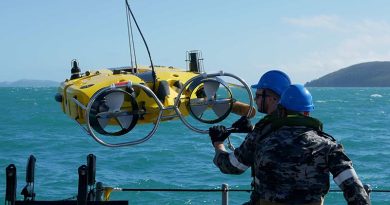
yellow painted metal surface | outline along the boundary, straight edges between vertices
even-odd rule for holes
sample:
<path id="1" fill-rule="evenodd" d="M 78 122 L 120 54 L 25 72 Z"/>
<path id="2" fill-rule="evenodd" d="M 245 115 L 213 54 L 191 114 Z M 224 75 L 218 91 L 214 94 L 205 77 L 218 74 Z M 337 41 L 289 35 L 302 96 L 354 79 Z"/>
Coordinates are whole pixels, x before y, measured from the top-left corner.
<path id="1" fill-rule="evenodd" d="M 95 93 L 102 89 L 117 83 L 126 82 L 130 81 L 134 84 L 143 84 L 153 90 L 153 81 L 147 82 L 142 79 L 142 74 L 147 75 L 151 70 L 146 67 L 139 67 L 137 75 L 123 71 L 119 74 L 113 74 L 113 71 L 108 69 L 100 69 L 102 70 L 88 72 L 80 78 L 72 80 L 67 80 L 61 83 L 58 92 L 62 95 L 63 99 L 61 104 L 63 112 L 71 118 L 76 120 L 80 123 L 85 123 L 85 110 L 83 109 L 74 102 L 73 98 L 77 99 L 80 103 L 86 107 L 88 103 Z M 155 69 L 157 79 L 154 92 L 156 94 L 161 83 L 168 84 L 168 94 L 161 101 L 164 107 L 168 107 L 173 106 L 180 89 L 177 85 L 184 84 L 190 79 L 198 75 L 198 73 L 185 71 L 181 69 L 170 67 L 165 67 L 157 66 Z M 160 110 L 154 99 L 140 89 L 135 97 L 139 108 L 145 110 L 145 113 L 139 118 L 138 123 L 152 123 L 156 121 Z M 179 110 L 183 116 L 189 115 L 186 104 L 189 99 L 189 93 L 183 92 L 182 96 L 180 96 L 180 103 Z M 175 118 L 176 112 L 172 109 L 168 109 L 163 112 L 163 120 L 167 120 Z M 131 104 L 125 100 L 123 107 L 129 106 Z"/>

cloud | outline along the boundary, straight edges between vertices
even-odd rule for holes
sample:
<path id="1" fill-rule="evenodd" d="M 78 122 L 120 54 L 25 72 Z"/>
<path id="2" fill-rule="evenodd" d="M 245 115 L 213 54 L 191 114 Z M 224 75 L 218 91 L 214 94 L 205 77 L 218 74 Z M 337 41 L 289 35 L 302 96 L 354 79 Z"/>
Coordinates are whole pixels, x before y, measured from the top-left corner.
<path id="1" fill-rule="evenodd" d="M 366 19 L 364 20 L 363 20 L 358 23 L 352 24 L 353 30 L 360 32 L 358 33 L 389 33 L 390 31 L 390 26 L 389 22 L 381 20 L 376 20 Z"/>
<path id="2" fill-rule="evenodd" d="M 294 26 L 298 26 L 306 28 L 321 28 L 334 30 L 334 29 L 338 30 L 344 28 L 340 26 L 340 19 L 338 16 L 330 15 L 319 15 L 317 16 L 306 17 L 294 18 L 283 18 L 282 20 L 287 23 Z"/>
<path id="3" fill-rule="evenodd" d="M 292 25 L 306 28 L 298 31 L 307 36 L 313 35 L 308 28 L 315 29 L 321 28 L 327 30 L 329 36 L 337 36 L 337 41 L 333 47 L 326 49 L 320 47 L 316 50 L 304 54 L 300 61 L 293 62 L 289 67 L 295 67 L 296 76 L 298 81 L 305 82 L 321 77 L 329 73 L 358 63 L 372 61 L 390 61 L 390 23 L 382 20 L 363 19 L 357 20 L 342 19 L 336 16 L 328 16 L 323 15 L 306 18 L 285 18 L 285 21 Z"/>

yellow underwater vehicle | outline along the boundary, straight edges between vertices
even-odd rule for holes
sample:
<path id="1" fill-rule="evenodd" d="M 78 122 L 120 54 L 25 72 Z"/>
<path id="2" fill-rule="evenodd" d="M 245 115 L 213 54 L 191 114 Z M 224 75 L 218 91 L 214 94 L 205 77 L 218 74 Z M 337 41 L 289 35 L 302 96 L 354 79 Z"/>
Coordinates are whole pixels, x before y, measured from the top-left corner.
<path id="1" fill-rule="evenodd" d="M 213 124 L 223 121 L 231 112 L 241 115 L 253 116 L 254 110 L 250 99 L 248 104 L 237 101 L 233 96 L 230 84 L 224 81 L 222 77 L 230 77 L 240 82 L 247 92 L 248 98 L 252 99 L 252 94 L 247 84 L 240 78 L 232 74 L 222 72 L 210 74 L 201 71 L 201 60 L 199 51 L 189 52 L 189 69 L 185 70 L 177 68 L 158 66 L 154 68 L 154 72 L 148 67 L 131 68 L 127 67 L 103 69 L 81 73 L 77 61 L 72 60 L 71 78 L 62 82 L 55 99 L 61 104 L 62 111 L 81 125 L 95 140 L 104 145 L 114 147 L 138 144 L 147 140 L 155 133 L 160 121 L 179 119 L 189 128 L 200 133 L 207 133 L 209 130 L 202 130 L 195 127 L 184 118 L 189 115 L 202 123 Z M 113 144 L 107 143 L 101 140 L 99 135 L 114 136 L 119 136 L 127 134 L 138 124 L 153 123 L 155 127 L 145 136 L 138 140 Z"/>
<path id="2" fill-rule="evenodd" d="M 201 53 L 197 51 L 191 51 L 187 53 L 187 70 L 172 67 L 154 66 L 147 44 L 129 6 L 126 0 L 128 24 L 128 30 L 132 29 L 131 22 L 134 21 L 147 50 L 151 66 L 143 67 L 137 65 L 133 39 L 133 31 L 129 32 L 129 41 L 131 57 L 131 67 L 107 68 L 82 73 L 76 60 L 72 60 L 71 77 L 60 84 L 55 98 L 61 105 L 62 111 L 80 124 L 82 128 L 98 142 L 106 146 L 114 147 L 134 145 L 146 141 L 155 133 L 160 121 L 179 119 L 191 130 L 201 133 L 208 133 L 208 129 L 200 129 L 189 123 L 185 117 L 190 115 L 201 123 L 212 124 L 223 121 L 231 112 L 252 117 L 255 113 L 252 103 L 252 93 L 247 84 L 240 78 L 232 74 L 221 72 L 210 74 L 204 72 Z M 138 124 L 154 124 L 149 133 L 143 129 L 141 133 L 148 133 L 141 137 L 132 137 L 129 141 L 112 143 L 102 140 L 102 136 L 118 136 L 127 135 Z M 225 78 L 235 79 L 240 85 L 235 85 L 245 89 L 249 100 L 247 105 L 234 98 L 230 87 L 233 83 L 227 83 Z"/>

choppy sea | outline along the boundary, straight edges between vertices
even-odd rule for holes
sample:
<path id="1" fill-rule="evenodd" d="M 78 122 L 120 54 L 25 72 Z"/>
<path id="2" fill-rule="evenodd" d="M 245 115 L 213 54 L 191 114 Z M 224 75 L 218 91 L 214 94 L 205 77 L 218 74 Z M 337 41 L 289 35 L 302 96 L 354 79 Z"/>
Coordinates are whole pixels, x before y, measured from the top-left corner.
<path id="1" fill-rule="evenodd" d="M 35 179 L 36 200 L 60 200 L 74 197 L 77 193 L 78 167 L 86 163 L 87 154 L 94 154 L 96 158 L 96 180 L 102 182 L 106 186 L 125 188 L 192 189 L 220 189 L 222 184 L 227 183 L 231 189 L 249 189 L 251 180 L 249 171 L 241 175 L 226 175 L 219 172 L 212 162 L 214 151 L 207 135 L 194 132 L 189 129 L 179 120 L 162 122 L 153 137 L 144 143 L 132 147 L 116 148 L 104 147 L 85 134 L 79 125 L 63 114 L 58 103 L 54 99 L 57 88 L 0 88 L 0 202 L 5 200 L 5 169 L 11 163 L 17 166 L 17 199 L 23 199 L 19 194 L 25 183 L 25 170 L 28 157 L 33 154 L 36 158 Z M 310 88 L 315 102 L 315 110 L 311 115 L 322 120 L 326 132 L 333 135 L 343 145 L 363 183 L 368 184 L 375 190 L 390 190 L 390 88 Z M 130 204 L 221 204 L 221 193 L 215 192 L 114 192 L 111 196 L 111 200 L 128 200 Z M 241 204 L 249 199 L 249 192 L 229 192 L 229 204 Z M 372 204 L 381 205 L 390 204 L 390 193 L 381 193 L 375 192 L 371 194 Z M 341 192 L 331 192 L 326 196 L 325 204 L 346 204 Z M 235 145 L 239 144 L 245 136 L 236 135 L 231 138 Z M 239 117 L 233 115 L 222 124 L 229 125 Z M 135 134 L 143 134 L 145 129 L 141 127 Z M 257 114 L 253 121 L 259 120 L 261 115 Z M 332 189 L 338 189 L 332 181 Z"/>

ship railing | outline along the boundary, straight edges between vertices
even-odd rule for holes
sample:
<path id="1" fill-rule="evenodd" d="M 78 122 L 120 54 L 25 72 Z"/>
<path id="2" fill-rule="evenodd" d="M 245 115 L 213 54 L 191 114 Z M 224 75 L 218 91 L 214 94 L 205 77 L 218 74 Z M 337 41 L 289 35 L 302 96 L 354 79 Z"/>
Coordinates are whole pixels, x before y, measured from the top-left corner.
<path id="1" fill-rule="evenodd" d="M 167 188 L 115 188 L 107 187 L 110 189 L 115 192 L 115 191 L 122 192 L 215 192 L 221 192 L 221 204 L 224 205 L 228 205 L 229 203 L 229 193 L 232 192 L 244 192 L 249 193 L 254 190 L 248 189 L 230 189 L 228 184 L 224 183 L 223 185 L 222 183 L 221 189 L 189 189 Z M 368 184 L 364 184 L 364 188 L 370 197 L 370 195 L 375 192 L 378 193 L 390 193 L 390 190 L 382 190 L 372 189 L 370 185 Z M 330 189 L 329 192 L 332 193 L 343 192 L 342 190 L 336 189 Z M 104 199 L 106 200 L 110 199 L 108 198 L 109 199 Z"/>
<path id="2" fill-rule="evenodd" d="M 228 184 L 222 184 L 221 189 L 186 189 L 164 188 L 128 188 L 106 187 L 100 182 L 96 182 L 95 178 L 96 172 L 96 156 L 90 153 L 87 157 L 87 165 L 81 165 L 78 169 L 79 178 L 78 183 L 78 191 L 76 196 L 64 200 L 48 201 L 35 201 L 34 183 L 35 165 L 36 159 L 32 154 L 28 160 L 26 172 L 26 184 L 21 193 L 25 198 L 22 200 L 17 200 L 16 196 L 17 182 L 17 176 L 16 167 L 14 164 L 10 164 L 6 169 L 6 183 L 5 204 L 8 205 L 22 204 L 31 205 L 55 205 L 53 204 L 62 205 L 87 205 L 91 204 L 98 205 L 125 205 L 129 202 L 125 200 L 119 201 L 110 201 L 111 192 L 193 192 L 221 192 L 221 199 L 222 205 L 229 205 L 229 192 L 245 192 L 249 193 L 253 190 L 245 189 L 230 189 Z M 380 193 L 389 193 L 390 190 L 371 189 L 370 185 L 367 184 L 363 186 L 368 194 L 375 192 Z M 340 190 L 332 189 L 328 192 L 343 192 Z"/>

